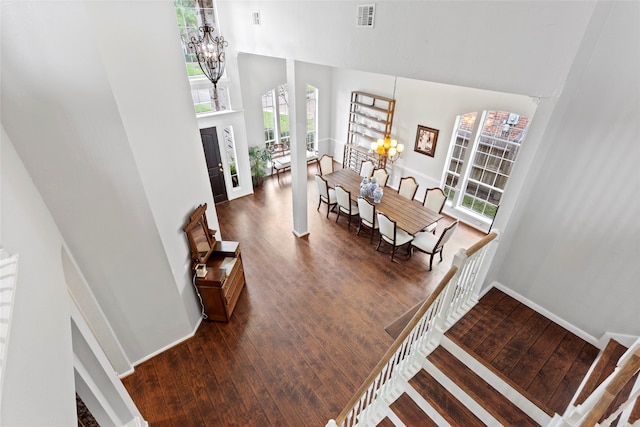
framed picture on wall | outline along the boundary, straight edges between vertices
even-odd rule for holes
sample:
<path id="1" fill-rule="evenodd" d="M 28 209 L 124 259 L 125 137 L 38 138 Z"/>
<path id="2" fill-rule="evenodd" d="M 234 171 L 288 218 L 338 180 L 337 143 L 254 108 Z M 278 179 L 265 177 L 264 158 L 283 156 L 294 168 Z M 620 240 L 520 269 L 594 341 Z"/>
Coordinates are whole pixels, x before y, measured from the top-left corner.
<path id="1" fill-rule="evenodd" d="M 438 134 L 439 130 L 420 125 L 418 125 L 414 151 L 424 154 L 431 157 L 434 157 L 436 146 Z"/>

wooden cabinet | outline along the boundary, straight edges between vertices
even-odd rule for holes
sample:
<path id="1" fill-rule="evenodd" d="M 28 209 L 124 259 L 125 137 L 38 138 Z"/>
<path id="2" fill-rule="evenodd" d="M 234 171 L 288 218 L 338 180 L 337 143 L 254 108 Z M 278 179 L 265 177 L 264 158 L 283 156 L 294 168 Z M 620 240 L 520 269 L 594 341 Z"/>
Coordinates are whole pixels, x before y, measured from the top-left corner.
<path id="1" fill-rule="evenodd" d="M 348 127 L 348 136 L 343 158 L 343 167 L 352 169 L 359 173 L 362 161 L 371 160 L 376 167 L 386 167 L 385 159 L 370 152 L 371 143 L 390 135 L 392 127 L 396 100 L 359 91 L 352 91 L 351 96 Z"/>
<path id="2" fill-rule="evenodd" d="M 228 322 L 232 314 L 245 283 L 245 278 L 239 242 L 217 241 L 211 254 L 206 263 L 208 273 L 203 277 L 196 277 L 195 284 L 203 306 L 203 310 L 207 320 Z"/>
<path id="3" fill-rule="evenodd" d="M 189 221 L 183 229 L 187 237 L 190 249 L 193 272 L 193 283 L 202 307 L 203 318 L 210 320 L 228 322 L 232 314 L 245 283 L 245 277 L 239 242 L 223 241 L 216 241 L 215 236 L 216 232 L 209 229 L 205 213 L 207 205 L 203 204 L 196 208 L 189 217 Z M 206 274 L 200 278 L 196 273 L 197 266 L 202 264 L 206 265 Z"/>

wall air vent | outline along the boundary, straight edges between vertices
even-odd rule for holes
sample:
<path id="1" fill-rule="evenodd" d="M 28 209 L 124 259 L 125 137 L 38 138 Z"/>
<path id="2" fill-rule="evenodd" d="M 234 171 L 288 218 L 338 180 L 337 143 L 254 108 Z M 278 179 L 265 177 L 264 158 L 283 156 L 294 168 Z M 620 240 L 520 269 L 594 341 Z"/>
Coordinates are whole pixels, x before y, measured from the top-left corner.
<path id="1" fill-rule="evenodd" d="M 368 5 L 359 5 L 358 8 L 357 19 L 357 23 L 356 27 L 361 28 L 373 28 L 374 26 L 375 8 L 375 4 L 370 4 Z"/>
<path id="2" fill-rule="evenodd" d="M 253 25 L 260 26 L 261 24 L 260 12 L 259 11 L 256 11 L 252 12 L 252 21 Z"/>

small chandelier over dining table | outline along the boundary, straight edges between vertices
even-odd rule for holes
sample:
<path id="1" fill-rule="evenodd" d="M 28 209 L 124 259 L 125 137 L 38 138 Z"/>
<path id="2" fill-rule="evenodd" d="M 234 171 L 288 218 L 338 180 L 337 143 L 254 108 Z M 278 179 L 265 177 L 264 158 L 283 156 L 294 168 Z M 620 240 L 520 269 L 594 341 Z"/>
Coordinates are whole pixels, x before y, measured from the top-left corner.
<path id="1" fill-rule="evenodd" d="M 370 147 L 372 152 L 377 154 L 380 160 L 383 160 L 383 167 L 386 166 L 386 161 L 388 160 L 393 163 L 400 158 L 402 153 L 404 150 L 404 145 L 398 143 L 396 139 L 391 139 L 388 134 L 384 139 L 378 139 L 377 142 L 372 142 Z"/>
<path id="2" fill-rule="evenodd" d="M 202 26 L 198 30 L 198 35 L 191 36 L 188 46 L 195 54 L 199 65 L 205 75 L 214 84 L 213 96 L 216 111 L 219 110 L 219 104 L 217 90 L 217 83 L 224 74 L 225 66 L 225 55 L 224 48 L 228 46 L 228 42 L 220 35 L 216 36 L 214 27 L 208 23 L 206 16 L 204 12 L 201 0 L 197 2 L 203 22 Z"/>

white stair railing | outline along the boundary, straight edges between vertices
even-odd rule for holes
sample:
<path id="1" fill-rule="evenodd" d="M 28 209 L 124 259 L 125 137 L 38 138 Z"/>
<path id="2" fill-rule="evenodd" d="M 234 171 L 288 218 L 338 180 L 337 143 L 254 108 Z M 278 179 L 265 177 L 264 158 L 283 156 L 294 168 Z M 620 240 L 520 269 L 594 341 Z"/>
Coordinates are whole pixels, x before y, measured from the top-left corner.
<path id="1" fill-rule="evenodd" d="M 5 375 L 5 368 L 9 339 L 11 325 L 11 321 L 17 276 L 18 258 L 18 254 L 12 255 L 0 248 L 0 402 L 2 397 L 3 382 Z"/>
<path id="2" fill-rule="evenodd" d="M 499 233 L 495 230 L 469 249 L 459 251 L 455 256 L 452 266 L 435 290 L 422 305 L 342 412 L 336 419 L 328 422 L 326 427 L 360 427 L 375 426 L 383 419 L 385 410 L 402 392 L 402 384 L 416 374 L 421 368 L 421 360 L 438 346 L 445 331 L 472 307 L 478 301 L 479 291 L 486 274 L 485 260 L 495 249 Z"/>
<path id="3" fill-rule="evenodd" d="M 627 400 L 623 403 L 610 415 L 600 423 L 597 423 L 606 412 L 609 406 L 618 395 L 622 389 L 640 370 L 640 338 L 621 356 L 613 373 L 600 384 L 583 403 L 567 411 L 564 417 L 555 417 L 551 425 L 567 427 L 574 426 L 588 427 L 595 426 L 610 426 L 616 418 L 634 403 L 640 394 L 640 390 L 636 387 Z"/>

